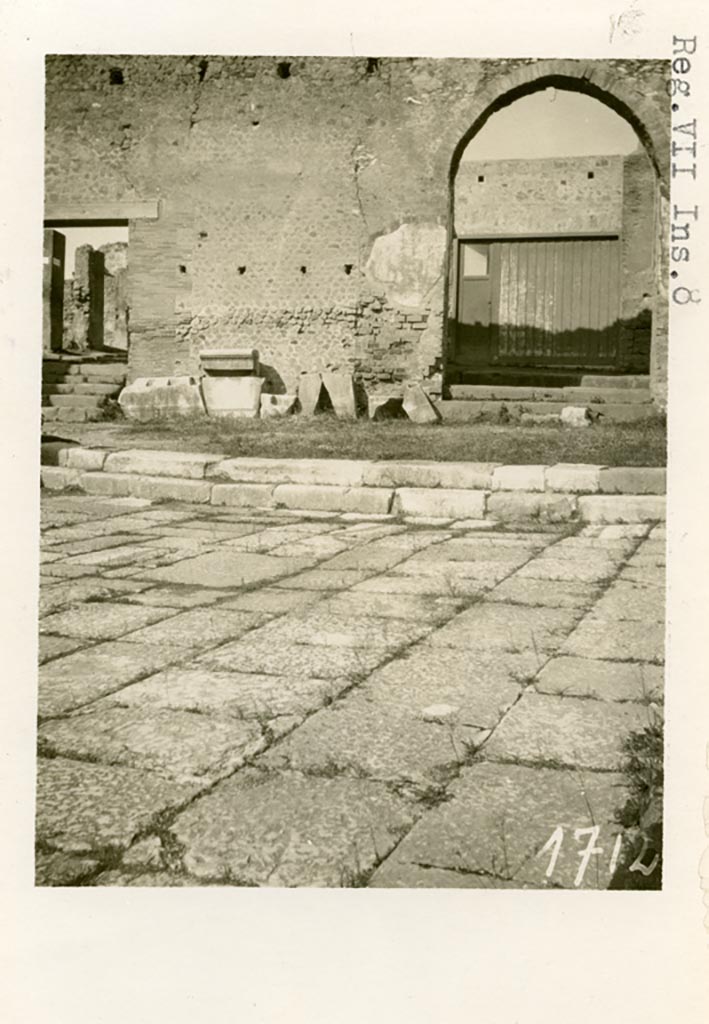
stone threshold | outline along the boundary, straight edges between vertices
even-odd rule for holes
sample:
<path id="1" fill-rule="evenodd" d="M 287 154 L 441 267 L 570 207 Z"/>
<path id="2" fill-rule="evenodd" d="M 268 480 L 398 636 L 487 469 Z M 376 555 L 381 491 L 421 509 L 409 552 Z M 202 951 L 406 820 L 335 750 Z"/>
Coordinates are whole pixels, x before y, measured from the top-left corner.
<path id="1" fill-rule="evenodd" d="M 665 519 L 666 470 L 660 468 L 610 467 L 582 464 L 512 465 L 415 461 L 378 462 L 326 459 L 225 458 L 221 455 L 138 449 L 119 451 L 69 446 L 57 452 L 57 466 L 42 466 L 41 485 L 54 491 L 73 487 L 101 497 L 135 497 L 156 500 L 173 500 L 239 508 L 447 518 L 512 522 L 527 520 L 605 524 L 659 522 Z"/>

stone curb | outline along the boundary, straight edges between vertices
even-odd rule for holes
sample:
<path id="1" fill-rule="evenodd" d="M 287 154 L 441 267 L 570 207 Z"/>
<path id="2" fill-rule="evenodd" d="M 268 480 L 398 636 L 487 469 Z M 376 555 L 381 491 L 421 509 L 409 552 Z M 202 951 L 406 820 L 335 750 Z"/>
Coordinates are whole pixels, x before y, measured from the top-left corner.
<path id="1" fill-rule="evenodd" d="M 582 464 L 504 466 L 490 463 L 376 462 L 337 460 L 294 460 L 249 458 L 225 459 L 219 455 L 140 449 L 114 452 L 71 446 L 58 452 L 58 466 L 42 466 L 41 484 L 50 489 L 79 488 L 93 495 L 173 500 L 250 508 L 271 508 L 369 515 L 401 514 L 405 516 L 510 521 L 530 518 L 548 522 L 628 523 L 657 521 L 665 519 L 666 470 L 660 468 L 610 467 Z"/>

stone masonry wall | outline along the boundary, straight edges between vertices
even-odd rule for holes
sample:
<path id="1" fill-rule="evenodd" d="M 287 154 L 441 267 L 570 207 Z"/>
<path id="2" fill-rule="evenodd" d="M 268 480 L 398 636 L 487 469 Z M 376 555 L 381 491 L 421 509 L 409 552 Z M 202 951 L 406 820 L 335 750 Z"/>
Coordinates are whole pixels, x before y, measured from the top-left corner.
<path id="1" fill-rule="evenodd" d="M 461 161 L 455 181 L 455 230 L 458 237 L 469 237 L 478 234 L 533 234 L 602 232 L 619 233 L 621 229 L 623 193 L 623 156 L 594 156 L 588 157 L 521 160 Z"/>
<path id="2" fill-rule="evenodd" d="M 662 176 L 666 175 L 667 119 L 664 63 L 631 61 L 441 60 L 413 58 L 110 56 L 50 56 L 47 61 L 46 150 L 46 196 L 48 203 L 160 199 L 159 219 L 131 221 L 127 295 L 131 314 L 130 377 L 198 371 L 200 349 L 214 344 L 257 347 L 275 388 L 292 388 L 301 372 L 318 368 L 348 368 L 373 388 L 413 377 L 437 386 L 443 356 L 449 181 L 458 146 L 484 111 L 512 89 L 530 89 L 554 75 L 560 87 L 606 89 L 636 117 Z"/>

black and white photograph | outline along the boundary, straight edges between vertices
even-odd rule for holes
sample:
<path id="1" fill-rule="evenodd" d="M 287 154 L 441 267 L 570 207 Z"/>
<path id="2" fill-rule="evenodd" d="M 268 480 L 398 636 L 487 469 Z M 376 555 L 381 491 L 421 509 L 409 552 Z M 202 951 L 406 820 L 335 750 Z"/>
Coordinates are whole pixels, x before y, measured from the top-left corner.
<path id="1" fill-rule="evenodd" d="M 36 871 L 39 885 L 398 887 L 658 889 L 661 885 L 670 98 L 668 61 L 493 60 L 362 57 L 51 55 L 47 57 L 42 396 L 42 530 Z"/>
<path id="2" fill-rule="evenodd" d="M 191 17 L 147 12 L 144 34 L 97 11 L 57 13 L 55 32 L 10 12 L 1 125 L 14 126 L 3 169 L 8 263 L 0 260 L 7 460 L 2 565 L 10 727 L 8 807 L 21 818 L 21 842 L 7 849 L 21 875 L 11 1023 L 457 1021 L 471 1019 L 479 984 L 481 1018 L 494 1024 L 703 1019 L 695 970 L 709 928 L 709 789 L 703 648 L 708 550 L 702 417 L 707 369 L 702 97 L 709 81 L 698 12 L 685 0 L 673 14 L 639 0 L 564 17 L 505 2 L 509 33 L 451 0 L 447 45 L 434 12 L 393 2 L 320 22 L 283 7 L 283 19 L 239 5 L 210 23 L 211 0 Z M 505 1009 L 490 995 L 518 960 L 518 973 L 504 995 Z M 699 957 L 678 952 L 693 927 Z M 232 1005 L 224 963 L 242 988 Z M 680 997 L 678 963 L 693 977 Z M 674 1000 L 653 1000 L 651 978 Z"/>

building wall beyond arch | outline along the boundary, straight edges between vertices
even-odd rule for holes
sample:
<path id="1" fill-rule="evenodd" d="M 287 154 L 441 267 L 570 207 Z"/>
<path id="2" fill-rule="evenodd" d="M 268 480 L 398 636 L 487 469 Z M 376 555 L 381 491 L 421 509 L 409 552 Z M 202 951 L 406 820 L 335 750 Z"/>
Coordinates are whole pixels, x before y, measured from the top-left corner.
<path id="1" fill-rule="evenodd" d="M 201 348 L 213 345 L 258 348 L 275 390 L 293 388 L 302 372 L 325 368 L 350 370 L 370 389 L 392 390 L 408 379 L 421 380 L 432 392 L 439 388 L 444 349 L 450 172 L 456 148 L 483 111 L 500 96 L 540 75 L 561 74 L 618 96 L 641 124 L 662 180 L 669 143 L 664 61 L 562 61 L 401 58 L 291 57 L 288 78 L 277 73 L 282 57 L 51 56 L 47 60 L 46 147 L 46 197 L 48 204 L 160 200 L 159 219 L 131 221 L 128 290 L 130 310 L 130 377 L 196 372 Z"/>

